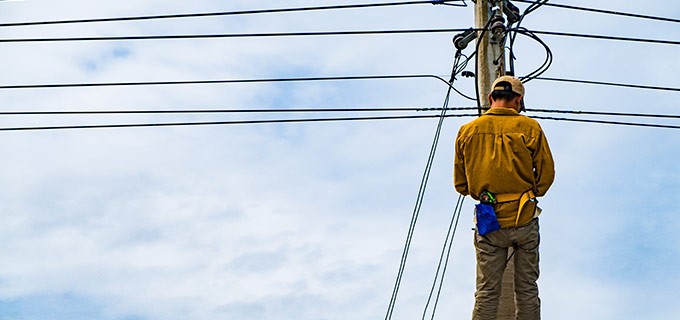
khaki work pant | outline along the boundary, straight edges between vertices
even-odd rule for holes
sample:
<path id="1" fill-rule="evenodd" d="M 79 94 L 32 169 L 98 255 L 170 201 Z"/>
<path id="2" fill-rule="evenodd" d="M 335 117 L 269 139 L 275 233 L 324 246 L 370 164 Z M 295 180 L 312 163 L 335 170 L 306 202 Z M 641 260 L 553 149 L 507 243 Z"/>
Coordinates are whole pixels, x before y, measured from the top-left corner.
<path id="1" fill-rule="evenodd" d="M 513 256 L 515 267 L 514 281 L 515 291 L 515 302 L 517 309 L 516 320 L 540 320 L 540 300 L 538 296 L 538 287 L 536 282 L 539 276 L 539 246 L 540 240 L 538 219 L 536 218 L 524 226 L 515 228 L 506 228 L 481 236 L 475 232 L 475 243 L 477 262 L 477 282 L 473 315 L 473 320 L 493 320 L 497 319 L 497 313 L 501 292 L 502 279 L 508 257 L 508 249 L 512 247 L 515 252 Z"/>

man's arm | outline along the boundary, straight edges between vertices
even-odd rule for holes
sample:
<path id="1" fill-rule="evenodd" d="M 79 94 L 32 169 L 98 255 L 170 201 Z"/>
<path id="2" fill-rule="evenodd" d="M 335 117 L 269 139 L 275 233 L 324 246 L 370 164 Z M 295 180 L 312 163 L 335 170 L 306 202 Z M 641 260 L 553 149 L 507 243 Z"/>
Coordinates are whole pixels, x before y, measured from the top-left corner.
<path id="1" fill-rule="evenodd" d="M 542 130 L 537 138 L 536 143 L 535 150 L 532 156 L 533 160 L 535 185 L 536 187 L 535 194 L 539 197 L 545 195 L 552 184 L 554 180 L 555 176 L 554 161 L 546 138 Z"/>
<path id="2" fill-rule="evenodd" d="M 455 146 L 454 163 L 454 184 L 456 191 L 465 196 L 469 195 L 468 185 L 467 180 L 463 150 L 463 142 L 460 136 L 460 131 L 456 140 Z"/>

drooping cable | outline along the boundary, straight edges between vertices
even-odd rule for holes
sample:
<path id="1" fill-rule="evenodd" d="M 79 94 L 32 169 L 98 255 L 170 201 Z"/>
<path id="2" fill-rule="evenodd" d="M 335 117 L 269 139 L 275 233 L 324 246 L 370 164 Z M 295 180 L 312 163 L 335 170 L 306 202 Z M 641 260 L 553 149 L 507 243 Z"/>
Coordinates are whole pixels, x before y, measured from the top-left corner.
<path id="1" fill-rule="evenodd" d="M 462 54 L 459 49 L 455 55 L 454 63 L 452 68 L 451 77 L 449 81 L 450 85 L 448 89 L 434 137 L 426 165 L 421 182 L 412 216 L 403 250 L 399 268 L 385 318 L 385 320 L 391 320 L 393 314 L 407 259 L 415 228 L 423 201 L 425 192 L 429 178 L 430 172 L 432 168 L 444 120 L 446 116 L 446 109 L 449 103 L 452 90 L 451 89 L 456 77 L 456 71 L 459 70 L 459 62 Z"/>
<path id="2" fill-rule="evenodd" d="M 447 233 L 439 260 L 437 268 L 431 289 L 423 312 L 422 320 L 425 320 L 430 303 L 438 280 L 439 280 L 439 284 L 431 316 L 431 320 L 434 320 L 438 303 L 440 296 L 446 271 L 450 260 L 450 255 L 462 208 L 463 202 L 465 197 L 463 195 L 459 195 Z M 446 252 L 446 257 L 444 260 L 444 255 Z M 444 264 L 442 269 L 442 263 Z"/>
<path id="3" fill-rule="evenodd" d="M 426 4 L 443 4 L 462 7 L 466 6 L 465 0 L 442 0 L 438 1 L 414 1 L 381 3 L 374 3 L 343 5 L 323 6 L 292 8 L 268 9 L 237 11 L 180 14 L 157 15 L 126 17 L 102 18 L 70 20 L 46 21 L 21 22 L 9 23 L 0 23 L 0 27 L 36 26 L 41 25 L 57 25 L 106 22 L 141 21 L 186 18 L 229 16 L 278 13 L 331 10 L 364 8 L 387 7 Z M 448 2 L 463 2 L 460 4 Z"/>
<path id="4" fill-rule="evenodd" d="M 517 35 L 517 31 L 508 31 L 509 39 L 509 59 L 510 70 L 513 75 L 516 75 L 515 70 L 514 62 L 515 58 L 514 51 L 514 46 L 516 39 Z M 534 3 L 533 3 L 521 14 L 519 19 L 516 23 L 515 28 L 520 28 L 522 23 L 527 15 L 536 10 L 541 6 L 549 0 L 540 0 Z M 511 24 L 508 26 L 510 27 L 513 25 Z"/>
<path id="5" fill-rule="evenodd" d="M 537 36 L 525 28 L 521 27 L 522 28 L 516 28 L 516 33 L 518 34 L 525 35 L 532 39 L 536 41 L 543 46 L 546 52 L 546 58 L 542 65 L 535 70 L 528 74 L 524 76 L 520 77 L 520 78 L 524 84 L 532 80 L 541 75 L 548 70 L 551 65 L 553 61 L 553 55 L 551 50 L 548 45 Z"/>

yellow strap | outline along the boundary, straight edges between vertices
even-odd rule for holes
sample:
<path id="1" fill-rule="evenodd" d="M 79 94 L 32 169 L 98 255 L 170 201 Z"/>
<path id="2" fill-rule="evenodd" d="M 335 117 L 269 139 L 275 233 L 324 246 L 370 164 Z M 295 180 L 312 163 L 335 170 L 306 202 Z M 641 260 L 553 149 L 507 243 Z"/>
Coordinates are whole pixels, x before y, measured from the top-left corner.
<path id="1" fill-rule="evenodd" d="M 499 203 L 515 201 L 520 200 L 523 194 L 524 193 L 508 193 L 504 194 L 498 194 L 494 195 L 496 199 L 496 202 Z"/>
<path id="2" fill-rule="evenodd" d="M 506 202 L 515 201 L 519 200 L 519 208 L 516 217 L 516 226 L 518 225 L 520 216 L 523 209 L 527 202 L 533 199 L 535 199 L 535 195 L 531 189 L 523 193 L 517 193 L 499 194 L 495 195 L 497 203 L 501 203 Z"/>
<path id="3" fill-rule="evenodd" d="M 535 196 L 532 190 L 530 190 L 524 193 L 523 193 L 520 199 L 519 207 L 516 219 L 516 226 L 518 226 L 520 216 L 523 209 L 526 203 L 533 199 L 535 199 Z"/>

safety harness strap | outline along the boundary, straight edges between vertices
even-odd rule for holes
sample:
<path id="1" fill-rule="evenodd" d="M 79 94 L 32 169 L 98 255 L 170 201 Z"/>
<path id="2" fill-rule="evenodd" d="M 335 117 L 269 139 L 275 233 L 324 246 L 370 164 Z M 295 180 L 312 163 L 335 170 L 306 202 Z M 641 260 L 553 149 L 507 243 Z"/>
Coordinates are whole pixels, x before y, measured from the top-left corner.
<path id="1" fill-rule="evenodd" d="M 496 194 L 495 196 L 497 203 L 510 202 L 519 200 L 519 206 L 518 211 L 516 217 L 516 227 L 519 222 L 520 215 L 526 203 L 536 198 L 535 194 L 534 194 L 533 190 L 529 190 L 523 193 L 518 193 Z"/>

